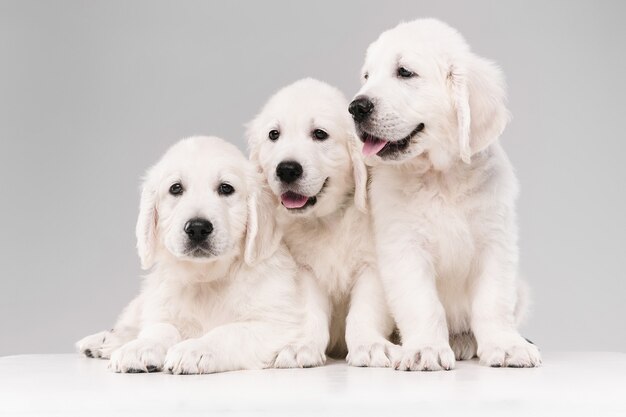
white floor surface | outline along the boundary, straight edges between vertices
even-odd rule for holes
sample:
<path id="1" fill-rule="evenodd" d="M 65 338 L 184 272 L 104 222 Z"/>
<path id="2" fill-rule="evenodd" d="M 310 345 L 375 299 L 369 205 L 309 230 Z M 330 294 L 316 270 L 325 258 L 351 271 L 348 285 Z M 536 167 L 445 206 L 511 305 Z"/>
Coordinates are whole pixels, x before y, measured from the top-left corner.
<path id="1" fill-rule="evenodd" d="M 459 362 L 455 370 L 446 372 L 402 372 L 385 369 L 352 368 L 339 361 L 332 361 L 324 367 L 309 369 L 246 371 L 194 376 L 175 376 L 167 374 L 115 374 L 108 370 L 106 361 L 81 357 L 77 354 L 53 355 L 20 355 L 0 358 L 0 416 L 23 415 L 95 416 L 102 415 L 156 416 L 165 415 L 235 415 L 298 416 L 303 415 L 410 416 L 517 416 L 556 415 L 579 416 L 626 416 L 626 353 L 544 353 L 544 366 L 536 369 L 499 369 L 480 366 L 476 361 Z"/>

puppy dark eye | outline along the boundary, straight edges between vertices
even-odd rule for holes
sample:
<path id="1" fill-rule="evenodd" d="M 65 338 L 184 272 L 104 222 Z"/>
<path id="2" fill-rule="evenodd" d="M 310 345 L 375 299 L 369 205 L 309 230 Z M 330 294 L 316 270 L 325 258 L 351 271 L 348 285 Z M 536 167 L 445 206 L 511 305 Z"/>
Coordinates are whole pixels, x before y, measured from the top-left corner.
<path id="1" fill-rule="evenodd" d="M 171 195 L 178 196 L 182 194 L 184 190 L 183 191 L 183 187 L 181 183 L 175 183 L 171 185 L 169 189 L 169 192 Z"/>
<path id="2" fill-rule="evenodd" d="M 368 72 L 367 74 L 366 72 L 363 76 L 364 79 L 367 80 L 369 76 Z"/>
<path id="3" fill-rule="evenodd" d="M 397 70 L 397 75 L 402 78 L 411 78 L 415 76 L 416 74 L 413 72 L 403 67 L 399 67 Z"/>
<path id="4" fill-rule="evenodd" d="M 227 183 L 221 183 L 218 188 L 218 194 L 224 196 L 228 196 L 234 193 L 235 191 L 234 187 Z"/>
<path id="5" fill-rule="evenodd" d="M 323 130 L 319 129 L 315 129 L 313 132 L 313 137 L 317 140 L 323 140 L 327 139 L 329 135 Z"/>
<path id="6" fill-rule="evenodd" d="M 275 141 L 279 138 L 280 134 L 280 133 L 278 130 L 274 129 L 269 132 L 268 136 L 270 140 Z"/>

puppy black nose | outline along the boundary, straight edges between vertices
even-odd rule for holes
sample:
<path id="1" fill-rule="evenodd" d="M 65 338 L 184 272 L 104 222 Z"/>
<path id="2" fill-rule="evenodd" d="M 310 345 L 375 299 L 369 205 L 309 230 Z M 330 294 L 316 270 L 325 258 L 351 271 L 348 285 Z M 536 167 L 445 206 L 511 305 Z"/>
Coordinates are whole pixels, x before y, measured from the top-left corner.
<path id="1" fill-rule="evenodd" d="M 211 222 L 207 220 L 199 218 L 189 220 L 185 225 L 184 228 L 185 233 L 188 235 L 189 239 L 195 242 L 201 242 L 206 240 L 213 230 L 213 226 Z"/>
<path id="2" fill-rule="evenodd" d="M 371 114 L 374 109 L 374 105 L 372 101 L 368 98 L 364 96 L 359 96 L 351 102 L 348 109 L 350 113 L 355 121 L 360 122 L 366 119 Z"/>
<path id="3" fill-rule="evenodd" d="M 282 182 L 287 183 L 291 183 L 295 181 L 303 175 L 303 169 L 301 164 L 295 161 L 284 161 L 279 163 L 276 169 L 276 175 Z"/>

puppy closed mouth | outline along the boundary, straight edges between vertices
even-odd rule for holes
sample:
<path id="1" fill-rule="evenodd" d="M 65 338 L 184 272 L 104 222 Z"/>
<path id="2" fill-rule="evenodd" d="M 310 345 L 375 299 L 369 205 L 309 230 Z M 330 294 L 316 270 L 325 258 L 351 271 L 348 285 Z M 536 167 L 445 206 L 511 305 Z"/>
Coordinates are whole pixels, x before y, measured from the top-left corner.
<path id="1" fill-rule="evenodd" d="M 424 123 L 420 123 L 409 135 L 399 140 L 391 141 L 377 137 L 365 131 L 361 132 L 360 138 L 363 143 L 362 154 L 367 157 L 373 155 L 384 156 L 393 154 L 405 150 L 414 136 L 423 130 L 425 126 Z"/>
<path id="2" fill-rule="evenodd" d="M 212 257 L 216 255 L 212 249 L 206 245 L 201 245 L 197 246 L 191 246 L 187 248 L 186 255 L 193 258 L 208 258 Z"/>
<path id="3" fill-rule="evenodd" d="M 314 206 L 317 202 L 317 198 L 324 190 L 327 184 L 328 179 L 326 179 L 320 191 L 314 196 L 308 196 L 297 193 L 292 191 L 288 191 L 280 195 L 282 205 L 289 210 L 302 210 L 309 207 Z"/>

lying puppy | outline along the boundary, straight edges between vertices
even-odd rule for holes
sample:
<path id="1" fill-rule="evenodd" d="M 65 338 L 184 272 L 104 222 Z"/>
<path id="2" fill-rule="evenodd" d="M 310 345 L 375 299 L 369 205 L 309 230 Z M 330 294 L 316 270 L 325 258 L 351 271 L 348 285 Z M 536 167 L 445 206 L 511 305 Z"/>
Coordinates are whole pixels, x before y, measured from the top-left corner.
<path id="1" fill-rule="evenodd" d="M 276 197 L 277 217 L 289 249 L 305 275 L 311 273 L 315 282 L 307 288 L 308 309 L 310 313 L 308 339 L 299 346 L 288 348 L 280 354 L 277 363 L 286 366 L 308 366 L 323 363 L 325 349 L 333 357 L 347 356 L 348 363 L 355 366 L 389 366 L 391 344 L 385 339 L 392 331 L 393 323 L 388 312 L 377 270 L 369 216 L 365 214 L 367 172 L 353 140 L 354 130 L 350 117 L 345 111 L 348 103 L 338 90 L 317 80 L 304 79 L 280 90 L 269 100 L 260 113 L 247 127 L 251 160 L 259 166 Z"/>
<path id="2" fill-rule="evenodd" d="M 424 370 L 452 369 L 456 359 L 470 358 L 477 354 L 483 364 L 492 366 L 533 367 L 542 363 L 538 349 L 519 334 L 516 328 L 525 303 L 517 273 L 518 254 L 515 204 L 518 188 L 512 166 L 497 140 L 510 118 L 505 103 L 505 88 L 501 72 L 496 65 L 472 53 L 462 36 L 455 30 L 437 20 L 427 19 L 402 24 L 382 34 L 368 49 L 362 72 L 363 85 L 348 109 L 355 120 L 367 163 L 372 166 L 371 200 L 380 268 L 389 303 L 401 334 L 404 350 L 403 359 L 396 364 L 397 369 Z"/>
<path id="3" fill-rule="evenodd" d="M 261 188 L 262 180 L 252 165 L 235 146 L 214 137 L 193 137 L 176 143 L 147 174 L 143 189 L 136 231 L 138 249 L 143 269 L 150 269 L 140 293 L 123 312 L 112 330 L 86 337 L 77 343 L 78 350 L 88 356 L 110 358 L 110 368 L 117 372 L 150 372 L 165 369 L 176 374 L 208 373 L 233 370 L 271 367 L 280 348 L 300 338 L 304 314 L 295 277 L 297 267 L 275 230 L 272 213 L 267 209 L 270 195 Z"/>

